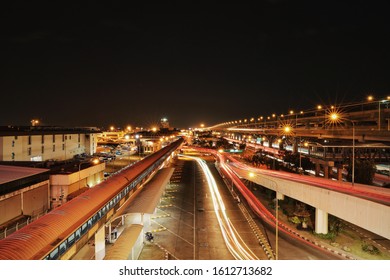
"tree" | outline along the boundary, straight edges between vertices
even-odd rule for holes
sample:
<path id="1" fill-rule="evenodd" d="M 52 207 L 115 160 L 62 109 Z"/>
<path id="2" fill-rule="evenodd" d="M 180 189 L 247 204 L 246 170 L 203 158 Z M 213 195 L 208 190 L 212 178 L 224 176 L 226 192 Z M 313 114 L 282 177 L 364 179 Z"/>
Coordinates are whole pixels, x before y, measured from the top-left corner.
<path id="1" fill-rule="evenodd" d="M 355 176 L 354 181 L 357 183 L 372 185 L 374 177 L 376 171 L 376 167 L 374 162 L 371 160 L 365 160 L 355 159 Z M 350 163 L 347 169 L 348 171 L 347 179 L 348 181 L 352 181 L 352 163 Z"/>
<path id="2" fill-rule="evenodd" d="M 309 158 L 303 156 L 299 153 L 296 153 L 286 152 L 284 157 L 283 160 L 292 164 L 294 164 L 295 167 L 299 167 L 301 166 L 303 170 L 309 170 L 313 169 L 314 165 L 310 160 Z"/>

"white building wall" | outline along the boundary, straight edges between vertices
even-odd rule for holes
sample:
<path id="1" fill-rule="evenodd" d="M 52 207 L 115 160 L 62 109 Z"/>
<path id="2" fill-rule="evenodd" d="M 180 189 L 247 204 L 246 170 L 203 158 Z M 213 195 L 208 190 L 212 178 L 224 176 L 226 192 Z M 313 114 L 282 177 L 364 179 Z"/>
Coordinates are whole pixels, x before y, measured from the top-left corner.
<path id="1" fill-rule="evenodd" d="M 69 174 L 55 174 L 50 176 L 51 198 L 52 208 L 59 206 L 67 201 L 68 195 L 88 186 L 90 188 L 91 188 L 103 181 L 104 177 L 103 173 L 105 169 L 105 162 L 99 164 L 88 167 L 76 172 Z"/>
<path id="2" fill-rule="evenodd" d="M 33 135 L 6 136 L 0 137 L 0 161 L 32 161 L 59 160 L 72 159 L 75 155 L 85 153 L 92 155 L 96 152 L 97 142 L 97 138 L 96 134 L 80 134 L 77 133 L 73 134 L 55 134 Z"/>

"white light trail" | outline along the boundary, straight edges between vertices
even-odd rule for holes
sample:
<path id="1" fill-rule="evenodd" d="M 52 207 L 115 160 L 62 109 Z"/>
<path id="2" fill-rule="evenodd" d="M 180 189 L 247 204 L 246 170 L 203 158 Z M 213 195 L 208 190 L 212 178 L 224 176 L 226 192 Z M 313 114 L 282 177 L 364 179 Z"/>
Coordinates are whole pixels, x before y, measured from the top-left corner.
<path id="1" fill-rule="evenodd" d="M 245 243 L 240 236 L 226 213 L 226 209 L 222 198 L 215 180 L 205 161 L 197 157 L 188 156 L 180 155 L 195 160 L 196 160 L 202 169 L 206 177 L 210 192 L 212 196 L 214 210 L 226 245 L 228 249 L 234 257 L 235 259 L 242 260 L 258 260 L 258 258 L 248 247 Z"/>

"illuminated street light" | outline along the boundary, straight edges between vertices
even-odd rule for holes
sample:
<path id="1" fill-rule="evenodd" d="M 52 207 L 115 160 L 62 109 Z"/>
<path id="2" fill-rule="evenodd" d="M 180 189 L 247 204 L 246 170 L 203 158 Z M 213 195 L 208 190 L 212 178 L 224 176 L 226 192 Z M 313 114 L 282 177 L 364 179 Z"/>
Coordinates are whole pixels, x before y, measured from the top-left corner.
<path id="1" fill-rule="evenodd" d="M 338 114 L 336 113 L 332 113 L 330 116 L 331 121 L 334 122 L 338 120 L 339 118 Z"/>
<path id="2" fill-rule="evenodd" d="M 37 119 L 32 119 L 31 122 L 32 126 L 37 126 L 39 124 L 39 120 Z"/>
<path id="3" fill-rule="evenodd" d="M 300 146 L 301 148 L 301 146 L 302 141 L 300 137 L 299 148 L 298 150 L 299 154 L 299 164 L 300 172 L 304 171 L 302 169 L 302 152 Z M 304 142 L 303 145 L 304 147 L 308 147 L 308 142 Z"/>
<path id="4" fill-rule="evenodd" d="M 339 121 L 340 119 L 348 121 L 352 123 L 352 186 L 354 185 L 355 175 L 355 121 L 349 119 L 343 118 L 341 118 L 339 114 L 335 113 L 331 113 L 329 117 L 330 121 L 334 123 L 335 122 Z"/>
<path id="5" fill-rule="evenodd" d="M 279 226 L 278 207 L 279 209 L 278 200 L 278 186 L 276 183 L 276 190 L 275 188 L 276 196 L 275 214 L 275 237 L 276 235 L 275 242 L 275 260 L 278 260 L 278 249 L 279 229 L 278 230 Z"/>

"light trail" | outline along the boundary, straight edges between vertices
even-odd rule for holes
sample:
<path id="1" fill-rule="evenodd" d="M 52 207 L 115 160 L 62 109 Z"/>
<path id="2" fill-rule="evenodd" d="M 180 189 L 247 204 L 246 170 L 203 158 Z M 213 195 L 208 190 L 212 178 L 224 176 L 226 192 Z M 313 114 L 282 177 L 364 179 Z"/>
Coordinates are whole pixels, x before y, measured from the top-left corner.
<path id="1" fill-rule="evenodd" d="M 308 176 L 304 176 L 296 174 L 284 172 L 282 171 L 268 170 L 256 168 L 247 165 L 230 156 L 226 156 L 229 160 L 229 165 L 238 169 L 245 171 L 252 172 L 255 174 L 259 174 L 297 182 L 309 184 L 317 187 L 330 189 L 367 199 L 381 203 L 386 205 L 390 205 L 390 193 L 387 189 L 371 186 L 367 187 L 366 185 L 356 184 L 353 187 L 350 183 L 346 182 L 329 180 L 329 179 Z"/>
<path id="2" fill-rule="evenodd" d="M 237 188 L 246 200 L 249 205 L 257 216 L 261 218 L 265 222 L 274 228 L 278 224 L 278 230 L 284 234 L 298 240 L 303 243 L 304 243 L 321 251 L 329 253 L 327 249 L 323 248 L 312 241 L 306 238 L 304 238 L 292 230 L 286 225 L 276 218 L 255 196 L 245 185 L 241 180 L 236 172 L 231 169 L 230 166 L 232 158 L 229 160 L 226 159 L 225 155 L 209 149 L 198 148 L 199 151 L 206 151 L 213 154 L 217 157 L 221 167 L 222 172 L 228 177 Z"/>
<path id="3" fill-rule="evenodd" d="M 273 178 L 286 179 L 292 181 L 309 184 L 318 187 L 326 189 L 332 189 L 336 191 L 378 202 L 385 205 L 390 205 L 390 194 L 388 190 L 381 188 L 356 184 L 352 188 L 351 183 L 328 180 L 328 179 L 306 176 L 279 171 L 261 169 L 246 165 L 233 157 L 224 153 L 220 153 L 215 150 L 203 148 L 196 148 L 196 150 L 213 154 L 219 163 L 220 169 L 225 176 L 236 186 L 256 215 L 269 225 L 275 228 L 278 224 L 278 230 L 285 236 L 289 236 L 318 250 L 328 254 L 329 253 L 344 259 L 351 259 L 352 257 L 323 246 L 312 240 L 301 235 L 279 220 L 265 207 L 245 185 L 241 179 L 246 177 L 239 174 L 243 174 L 253 173 L 255 179 L 258 176 L 273 182 Z"/>
<path id="4" fill-rule="evenodd" d="M 200 166 L 206 177 L 208 185 L 212 198 L 214 210 L 220 227 L 223 238 L 228 249 L 231 253 L 235 259 L 242 260 L 258 260 L 258 258 L 250 249 L 242 239 L 235 228 L 228 216 L 226 212 L 226 208 L 225 206 L 214 177 L 213 176 L 205 161 L 199 158 L 185 155 L 181 155 L 179 156 L 190 158 L 196 161 Z"/>

